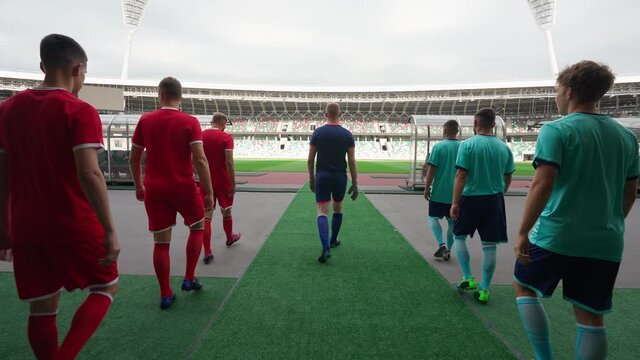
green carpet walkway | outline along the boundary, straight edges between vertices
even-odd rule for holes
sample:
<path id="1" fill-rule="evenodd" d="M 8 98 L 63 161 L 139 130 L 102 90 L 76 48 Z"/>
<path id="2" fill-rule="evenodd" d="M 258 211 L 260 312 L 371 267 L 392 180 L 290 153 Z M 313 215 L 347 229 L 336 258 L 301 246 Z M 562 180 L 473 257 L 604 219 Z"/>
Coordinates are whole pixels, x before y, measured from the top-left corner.
<path id="1" fill-rule="evenodd" d="M 304 189 L 293 201 L 223 308 L 210 330 L 205 332 L 192 357 L 198 359 L 434 359 L 455 358 L 510 359 L 514 356 L 484 327 L 458 295 L 410 246 L 405 240 L 364 196 L 356 202 L 345 201 L 345 221 L 341 233 L 343 245 L 333 251 L 333 258 L 323 266 L 315 260 L 321 251 L 317 233 L 313 194 Z"/>
<path id="2" fill-rule="evenodd" d="M 158 286 L 155 276 L 121 276 L 119 292 L 103 323 L 80 354 L 79 359 L 179 359 L 184 358 L 197 336 L 206 326 L 237 279 L 219 278 L 201 278 L 206 291 L 188 294 L 178 293 L 178 299 L 172 308 L 166 311 L 160 311 L 158 305 Z M 30 359 L 34 358 L 27 340 L 28 305 L 18 300 L 12 273 L 0 273 L 0 359 L 15 360 Z M 66 333 L 76 308 L 86 297 L 86 292 L 77 291 L 71 294 L 64 292 L 62 296 L 58 318 L 58 330 L 60 338 Z M 182 278 L 172 278 L 173 289 L 179 289 Z"/>

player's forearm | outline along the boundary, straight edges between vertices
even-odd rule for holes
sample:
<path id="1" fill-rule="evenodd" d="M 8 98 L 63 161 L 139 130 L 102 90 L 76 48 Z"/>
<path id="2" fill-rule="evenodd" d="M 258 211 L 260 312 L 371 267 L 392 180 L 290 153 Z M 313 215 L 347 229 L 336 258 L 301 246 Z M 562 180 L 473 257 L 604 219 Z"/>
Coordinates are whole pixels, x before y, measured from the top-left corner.
<path id="1" fill-rule="evenodd" d="M 427 189 L 430 188 L 433 182 L 437 170 L 434 166 L 428 165 L 425 182 L 425 186 Z"/>
<path id="2" fill-rule="evenodd" d="M 504 193 L 506 193 L 510 187 L 510 185 L 512 181 L 512 174 L 509 174 L 504 176 L 504 180 L 505 184 Z"/>
<path id="3" fill-rule="evenodd" d="M 110 207 L 105 179 L 102 173 L 99 169 L 93 169 L 78 173 L 78 179 L 84 194 L 106 232 L 114 232 L 114 227 Z"/>
<path id="4" fill-rule="evenodd" d="M 636 198 L 638 183 L 638 179 L 634 179 L 625 183 L 624 191 L 623 206 L 624 217 L 626 218 L 630 212 L 635 202 Z"/>
<path id="5" fill-rule="evenodd" d="M 233 160 L 229 161 L 228 159 L 226 162 L 226 167 L 227 173 L 229 177 L 230 181 L 233 186 L 236 186 L 235 171 L 234 163 Z"/>
<path id="6" fill-rule="evenodd" d="M 314 158 L 310 158 L 307 162 L 307 165 L 309 177 L 310 179 L 314 178 L 315 164 L 315 160 Z"/>
<path id="7" fill-rule="evenodd" d="M 522 218 L 519 230 L 519 234 L 528 234 L 531 230 L 537 221 L 551 195 L 553 187 L 553 182 L 537 179 L 534 176 L 534 180 L 531 185 L 525 202 L 524 212 Z"/>
<path id="8" fill-rule="evenodd" d="M 141 165 L 141 161 L 140 163 L 141 158 L 139 157 L 131 157 L 129 161 L 130 172 L 131 172 L 135 187 L 139 187 L 142 183 Z"/>
<path id="9" fill-rule="evenodd" d="M 458 205 L 459 202 L 462 195 L 463 190 L 467 180 L 467 175 L 466 171 L 462 170 L 458 170 L 455 178 L 453 195 L 452 202 L 453 205 Z"/>
<path id="10" fill-rule="evenodd" d="M 207 160 L 206 159 L 194 159 L 193 164 L 198 174 L 201 186 L 204 186 L 205 192 L 208 194 L 213 194 L 210 174 Z"/>
<path id="11" fill-rule="evenodd" d="M 349 164 L 348 162 L 351 178 L 352 184 L 357 185 L 358 183 L 358 177 L 357 166 L 355 161 L 349 161 Z"/>

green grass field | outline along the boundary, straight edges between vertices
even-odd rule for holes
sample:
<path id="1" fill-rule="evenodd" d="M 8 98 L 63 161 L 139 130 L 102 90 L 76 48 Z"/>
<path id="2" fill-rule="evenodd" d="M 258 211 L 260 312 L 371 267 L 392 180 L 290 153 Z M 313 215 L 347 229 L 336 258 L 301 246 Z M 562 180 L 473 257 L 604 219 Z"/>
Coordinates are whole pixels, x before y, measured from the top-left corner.
<path id="1" fill-rule="evenodd" d="M 274 159 L 270 160 L 254 159 L 235 159 L 236 171 L 241 172 L 307 172 L 307 167 L 306 160 L 292 159 L 294 160 Z M 409 174 L 411 165 L 411 161 L 397 160 L 380 160 L 376 161 L 368 160 L 361 160 L 357 162 L 359 173 L 397 174 Z M 531 176 L 535 173 L 530 162 L 518 162 L 516 165 L 516 171 L 514 175 L 521 176 Z"/>

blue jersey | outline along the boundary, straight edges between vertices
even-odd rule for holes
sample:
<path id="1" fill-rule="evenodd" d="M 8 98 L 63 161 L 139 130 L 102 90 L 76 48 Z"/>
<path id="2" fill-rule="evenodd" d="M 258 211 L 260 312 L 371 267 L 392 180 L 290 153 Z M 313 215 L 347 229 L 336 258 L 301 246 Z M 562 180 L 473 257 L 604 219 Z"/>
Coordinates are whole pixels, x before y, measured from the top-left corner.
<path id="1" fill-rule="evenodd" d="M 313 134 L 310 143 L 311 145 L 316 147 L 317 153 L 317 158 L 316 171 L 339 171 L 346 172 L 347 165 L 345 158 L 348 149 L 355 146 L 354 138 L 351 132 L 338 124 L 327 124 L 316 129 Z"/>

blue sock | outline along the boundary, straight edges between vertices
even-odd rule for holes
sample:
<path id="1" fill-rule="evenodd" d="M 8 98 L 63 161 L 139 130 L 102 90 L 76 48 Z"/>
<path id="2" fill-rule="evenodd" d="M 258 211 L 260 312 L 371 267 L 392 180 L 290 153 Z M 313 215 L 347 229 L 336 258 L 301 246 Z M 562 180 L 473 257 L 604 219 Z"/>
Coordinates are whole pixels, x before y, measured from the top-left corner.
<path id="1" fill-rule="evenodd" d="M 441 225 L 438 219 L 437 218 L 429 217 L 428 220 L 431 229 L 438 244 L 438 245 L 442 245 L 443 243 L 443 233 Z"/>
<path id="2" fill-rule="evenodd" d="M 497 245 L 483 245 L 482 250 L 483 250 L 482 269 L 482 278 L 480 288 L 484 290 L 488 290 L 495 270 L 496 265 L 496 261 Z"/>
<path id="3" fill-rule="evenodd" d="M 457 257 L 465 279 L 469 279 L 469 278 L 473 277 L 471 272 L 470 265 L 470 256 L 469 251 L 466 244 L 466 234 L 461 236 L 455 236 L 454 247 Z"/>
<path id="4" fill-rule="evenodd" d="M 447 247 L 449 251 L 451 251 L 453 246 L 454 241 L 453 230 L 454 226 L 454 222 L 452 219 L 448 219 L 447 217 L 448 226 L 447 231 Z"/>
<path id="5" fill-rule="evenodd" d="M 327 249 L 330 247 L 329 244 L 329 232 L 328 217 L 325 215 L 319 215 L 317 218 L 317 223 L 319 234 L 323 249 Z"/>
<path id="6" fill-rule="evenodd" d="M 338 237 L 338 236 L 341 226 L 343 218 L 343 214 L 341 213 L 335 213 L 334 211 L 332 218 L 332 225 L 331 230 L 332 228 L 331 238 L 331 242 L 336 242 Z"/>
<path id="7" fill-rule="evenodd" d="M 577 331 L 576 352 L 576 357 L 578 360 L 605 359 L 607 354 L 607 333 L 605 327 L 594 327 L 577 324 L 578 332 Z"/>
<path id="8" fill-rule="evenodd" d="M 524 326 L 525 330 L 534 349 L 536 359 L 541 359 L 545 360 L 553 358 L 551 347 L 550 337 L 547 317 L 543 306 L 538 297 L 518 297 L 516 301 L 520 317 Z"/>

